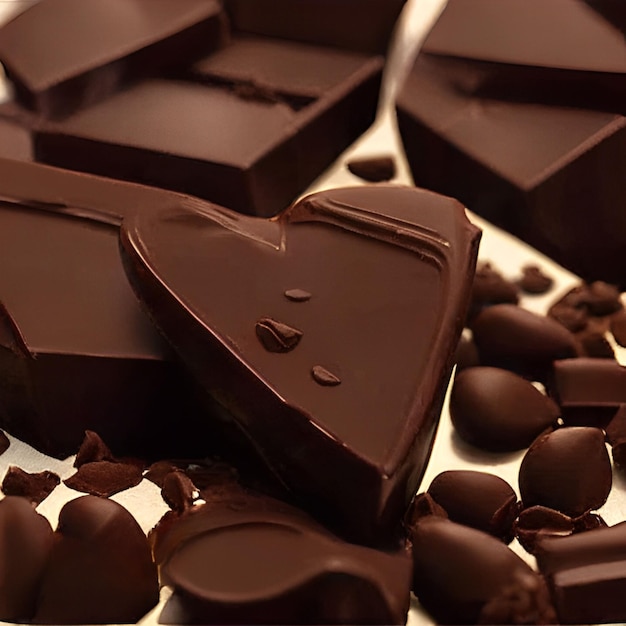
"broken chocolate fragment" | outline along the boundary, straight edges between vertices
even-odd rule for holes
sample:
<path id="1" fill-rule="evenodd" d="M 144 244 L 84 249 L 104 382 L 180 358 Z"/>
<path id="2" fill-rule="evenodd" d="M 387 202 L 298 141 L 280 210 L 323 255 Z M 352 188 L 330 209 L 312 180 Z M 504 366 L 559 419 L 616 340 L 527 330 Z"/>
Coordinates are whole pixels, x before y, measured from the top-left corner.
<path id="1" fill-rule="evenodd" d="M 549 584 L 553 601 L 559 617 L 559 622 L 564 624 L 623 623 L 626 619 L 626 610 L 623 599 L 626 588 L 626 522 L 607 528 L 600 528 L 564 538 L 546 538 L 538 541 L 536 555 L 539 567 Z"/>
<path id="2" fill-rule="evenodd" d="M 142 617 L 159 601 L 159 591 L 156 567 L 152 560 L 147 539 L 132 515 L 123 507 L 114 501 L 93 496 L 83 496 L 67 503 L 60 512 L 58 528 L 55 533 L 55 541 L 44 572 L 34 622 L 42 624 L 83 624 L 134 623 Z"/>
<path id="3" fill-rule="evenodd" d="M 76 473 L 63 481 L 66 486 L 74 490 L 90 494 L 94 496 L 107 497 L 119 492 L 133 487 L 139 484 L 143 478 L 141 469 L 134 464 L 106 461 L 86 462 L 80 466 Z"/>
<path id="4" fill-rule="evenodd" d="M 30 501 L 35 506 L 39 505 L 56 487 L 60 482 L 60 478 L 56 473 L 46 470 L 35 473 L 29 473 L 16 466 L 10 466 L 7 471 L 2 482 L 2 492 L 7 496 L 18 496 L 23 497 Z"/>
<path id="5" fill-rule="evenodd" d="M 535 554 L 537 542 L 544 537 L 564 537 L 573 534 L 575 527 L 573 519 L 566 514 L 544 506 L 536 505 L 528 507 L 521 511 L 513 527 L 514 534 L 522 546 L 531 554 Z"/>
<path id="6" fill-rule="evenodd" d="M 35 613 L 40 584 L 53 544 L 53 531 L 47 519 L 37 513 L 26 498 L 7 496 L 0 501 L 0 619 L 9 622 L 19 622 L 31 619 Z"/>
<path id="7" fill-rule="evenodd" d="M 199 497 L 199 492 L 197 488 L 188 476 L 183 472 L 179 470 L 168 473 L 163 479 L 162 494 L 164 500 L 172 510 L 178 513 L 182 513 L 193 505 L 194 501 Z"/>
<path id="8" fill-rule="evenodd" d="M 101 461 L 113 461 L 115 460 L 111 451 L 98 434 L 93 431 L 87 430 L 85 436 L 76 456 L 73 466 L 78 468 L 87 463 Z"/>
<path id="9" fill-rule="evenodd" d="M 478 366 L 465 369 L 456 376 L 452 389 L 450 404 L 450 415 L 456 431 L 463 440 L 479 448 L 494 452 L 505 452 L 519 450 L 529 446 L 536 437 L 547 429 L 554 427 L 561 412 L 554 401 L 544 395 L 529 382 L 510 371 L 492 367 Z"/>
<path id="10" fill-rule="evenodd" d="M 477 233 L 456 201 L 406 186 L 376 186 L 332 190 L 308 196 L 273 220 L 248 217 L 205 205 L 202 211 L 173 208 L 134 215 L 124 222 L 121 242 L 128 276 L 151 316 L 199 382 L 226 408 L 282 479 L 312 513 L 363 542 L 376 541 L 398 527 L 423 471 L 469 296 L 468 276 L 473 275 Z M 278 357 L 267 351 L 254 334 L 255 321 L 268 312 L 305 332 L 299 347 Z M 296 306 L 282 295 L 285 285 L 297 281 L 316 295 L 306 306 Z M 342 381 L 331 392 L 311 377 L 311 367 L 321 364 Z M 319 250 L 324 249 L 324 262 L 320 263 Z M 247 287 L 264 283 L 262 290 Z"/>
<path id="11" fill-rule="evenodd" d="M 175 596 L 189 623 L 264 624 L 289 623 L 344 624 L 404 624 L 408 610 L 411 569 L 410 556 L 403 547 L 385 552 L 346 543 L 334 536 L 303 513 L 281 502 L 243 490 L 240 486 L 232 483 L 203 494 L 207 502 L 187 509 L 182 515 L 167 514 L 151 534 L 155 557 L 161 573 L 162 582 L 175 588 Z"/>
<path id="12" fill-rule="evenodd" d="M 270 352 L 288 352 L 294 349 L 298 344 L 303 335 L 302 331 L 277 320 L 267 317 L 263 317 L 257 321 L 255 327 L 257 336 L 266 349 Z"/>
<path id="13" fill-rule="evenodd" d="M 421 604 L 440 624 L 555 624 L 555 616 L 544 581 L 536 572 L 502 542 L 490 535 L 436 516 L 421 519 L 409 532 L 413 546 L 414 568 L 414 581 L 413 590 Z"/>
<path id="14" fill-rule="evenodd" d="M 518 283 L 522 290 L 531 294 L 543 294 L 550 290 L 554 282 L 552 278 L 543 272 L 543 271 L 538 265 L 527 265 L 522 268 L 522 276 Z"/>
<path id="15" fill-rule="evenodd" d="M 512 526 L 519 512 L 518 498 L 512 487 L 500 477 L 485 472 L 465 470 L 448 470 L 435 477 L 428 488 L 428 493 L 445 511 L 450 520 L 488 533 L 507 543 L 513 539 Z"/>
<path id="16" fill-rule="evenodd" d="M 499 304 L 484 309 L 473 321 L 471 325 L 474 340 L 477 344 L 482 364 L 509 369 L 533 380 L 544 381 L 551 369 L 553 361 L 577 356 L 577 347 L 574 335 L 551 318 L 538 315 L 532 312 L 510 304 Z"/>
<path id="17" fill-rule="evenodd" d="M 525 508 L 538 505 L 554 509 L 571 517 L 578 517 L 589 511 L 598 509 L 605 503 L 612 486 L 612 472 L 610 460 L 605 446 L 603 433 L 599 428 L 583 427 L 565 427 L 539 437 L 528 450 L 522 461 L 519 472 L 519 485 L 522 502 Z"/>
<path id="18" fill-rule="evenodd" d="M 323 386 L 336 386 L 341 383 L 341 379 L 336 375 L 320 365 L 314 365 L 311 370 L 311 374 L 314 380 L 319 384 Z"/>
<path id="19" fill-rule="evenodd" d="M 356 176 L 369 182 L 382 182 L 391 180 L 395 176 L 396 170 L 394 158 L 386 155 L 366 157 L 353 158 L 346 163 L 347 167 L 350 172 Z"/>

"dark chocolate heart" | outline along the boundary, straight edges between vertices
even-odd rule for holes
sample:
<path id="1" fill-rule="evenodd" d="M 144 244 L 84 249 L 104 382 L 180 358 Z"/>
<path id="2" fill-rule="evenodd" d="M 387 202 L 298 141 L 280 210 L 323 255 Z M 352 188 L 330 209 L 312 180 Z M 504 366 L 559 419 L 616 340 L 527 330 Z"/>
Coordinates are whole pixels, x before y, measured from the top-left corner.
<path id="1" fill-rule="evenodd" d="M 232 416 L 271 467 L 313 513 L 365 542 L 397 525 L 426 462 L 468 300 L 479 235 L 457 202 L 422 190 L 392 186 L 333 190 L 309 196 L 272 220 L 242 216 L 218 207 L 196 211 L 178 208 L 133 215 L 122 226 L 121 245 L 129 278 L 151 316 L 204 387 Z M 284 351 L 273 351 L 257 335 L 258 321 L 270 319 L 275 345 L 287 343 L 295 330 L 302 333 L 297 344 Z M 283 294 L 292 289 L 306 290 L 312 297 L 296 303 Z"/>

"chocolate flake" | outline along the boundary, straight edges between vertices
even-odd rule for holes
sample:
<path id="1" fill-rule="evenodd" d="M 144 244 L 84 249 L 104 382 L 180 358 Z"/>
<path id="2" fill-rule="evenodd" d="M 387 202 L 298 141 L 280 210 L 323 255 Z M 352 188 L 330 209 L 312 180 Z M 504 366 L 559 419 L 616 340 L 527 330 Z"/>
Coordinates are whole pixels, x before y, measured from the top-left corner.
<path id="1" fill-rule="evenodd" d="M 322 366 L 316 365 L 312 368 L 311 372 L 313 379 L 319 384 L 325 386 L 336 386 L 341 383 L 341 379 L 331 372 Z"/>
<path id="2" fill-rule="evenodd" d="M 302 331 L 269 317 L 263 317 L 258 320 L 256 324 L 256 332 L 257 336 L 261 342 L 268 351 L 281 353 L 290 351 L 296 347 L 303 335 Z"/>
<path id="3" fill-rule="evenodd" d="M 104 461 L 91 462 L 83 464 L 74 475 L 63 481 L 65 485 L 74 490 L 102 497 L 108 497 L 114 494 L 138 485 L 142 479 L 142 472 L 140 468 L 133 464 L 109 462 L 111 461 Z"/>
<path id="4" fill-rule="evenodd" d="M 311 298 L 312 294 L 305 290 L 297 288 L 289 289 L 284 292 L 285 297 L 290 300 L 296 302 L 303 302 L 307 301 Z"/>
<path id="5" fill-rule="evenodd" d="M 2 490 L 5 496 L 18 496 L 26 498 L 32 503 L 36 505 L 40 504 L 56 487 L 60 482 L 60 478 L 57 474 L 47 470 L 37 473 L 29 473 L 16 466 L 9 466 L 2 483 Z"/>

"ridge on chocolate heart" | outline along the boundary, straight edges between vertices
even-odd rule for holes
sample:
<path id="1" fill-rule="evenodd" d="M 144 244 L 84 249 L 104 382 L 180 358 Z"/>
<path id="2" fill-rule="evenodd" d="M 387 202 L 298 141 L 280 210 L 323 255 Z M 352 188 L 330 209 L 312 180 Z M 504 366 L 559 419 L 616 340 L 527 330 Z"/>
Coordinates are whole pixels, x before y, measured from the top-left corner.
<path id="1" fill-rule="evenodd" d="M 208 203 L 203 209 L 172 208 L 132 214 L 122 224 L 121 243 L 125 266 L 132 285 L 153 319 L 203 387 L 227 410 L 267 463 L 310 511 L 358 541 L 374 542 L 394 531 L 418 484 L 429 453 L 468 300 L 479 235 L 457 202 L 425 191 L 399 187 L 383 186 L 372 188 L 339 189 L 309 196 L 272 220 L 242 216 Z M 296 346 L 285 352 L 270 352 L 255 334 L 258 320 L 268 317 L 303 333 Z M 290 289 L 305 289 L 312 297 L 295 303 L 284 295 Z"/>

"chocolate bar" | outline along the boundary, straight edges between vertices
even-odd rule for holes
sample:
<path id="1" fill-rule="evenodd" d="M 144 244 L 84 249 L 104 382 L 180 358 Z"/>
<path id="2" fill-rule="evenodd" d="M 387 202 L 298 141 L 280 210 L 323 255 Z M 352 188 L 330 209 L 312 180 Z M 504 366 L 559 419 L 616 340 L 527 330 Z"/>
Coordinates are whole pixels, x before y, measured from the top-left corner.
<path id="1" fill-rule="evenodd" d="M 17 99 L 26 107 L 48 116 L 63 116 L 79 108 L 100 101 L 139 75 L 153 74 L 188 64 L 222 43 L 226 35 L 226 22 L 222 7 L 216 0 L 158 0 L 131 0 L 111 3 L 107 0 L 92 0 L 87 3 L 77 0 L 42 0 L 0 28 L 0 60 L 14 85 Z"/>
<path id="2" fill-rule="evenodd" d="M 535 97 L 526 82 L 517 79 L 515 60 L 524 63 L 524 58 L 511 57 L 505 64 L 501 48 L 493 62 L 499 62 L 507 85 L 514 83 L 514 90 L 499 89 L 488 93 L 480 92 L 485 70 L 473 57 L 454 58 L 434 53 L 419 56 L 397 99 L 398 123 L 416 184 L 457 198 L 490 221 L 510 231 L 587 280 L 602 279 L 625 287 L 626 281 L 623 265 L 615 263 L 626 243 L 626 231 L 615 217 L 615 207 L 624 206 L 624 186 L 620 184 L 626 165 L 626 119 L 616 111 L 624 112 L 624 56 L 626 49 L 623 36 L 615 28 L 612 36 L 596 36 L 597 21 L 602 21 L 601 32 L 613 27 L 581 2 L 519 2 L 506 3 L 512 16 L 504 21 L 509 36 L 503 36 L 500 27 L 491 25 L 488 36 L 473 18 L 462 23 L 465 34 L 458 46 L 470 39 L 477 46 L 498 40 L 511 43 L 511 53 L 531 55 L 536 46 L 521 43 L 535 41 L 537 31 L 528 28 L 537 19 L 531 8 L 540 16 L 549 11 L 559 20 L 559 27 L 545 30 L 547 38 L 560 42 L 553 50 L 573 55 L 580 62 L 595 58 L 596 51 L 604 50 L 615 64 L 619 65 L 620 96 L 607 95 L 605 100 L 615 105 L 595 109 L 590 102 L 583 108 L 575 108 L 576 100 L 569 97 L 549 103 Z M 588 56 L 579 51 L 591 49 L 570 36 L 570 45 L 562 47 L 560 37 L 575 14 L 583 20 L 579 38 L 590 36 L 600 40 Z M 488 7 L 501 14 L 504 7 L 498 2 L 464 0 L 450 4 L 452 12 L 471 12 L 473 7 Z M 581 97 L 601 91 L 582 87 L 577 77 L 570 82 Z M 565 94 L 551 68 L 545 70 L 546 80 L 557 86 L 553 93 Z M 582 67 L 572 74 L 591 76 L 591 69 Z M 544 55 L 544 36 L 535 49 Z M 532 62 L 539 67 L 543 57 Z M 471 53 L 464 48 L 458 54 Z"/>
<path id="3" fill-rule="evenodd" d="M 404 624 L 407 616 L 411 576 L 411 557 L 403 546 L 384 552 L 344 542 L 298 510 L 283 503 L 245 490 L 235 483 L 229 483 L 200 492 L 205 504 L 198 504 L 178 513 L 169 512 L 150 534 L 162 584 L 172 585 L 175 594 L 161 612 L 160 623 L 250 624 L 255 623 L 280 624 Z M 180 471 L 168 476 L 181 476 Z"/>
<path id="4" fill-rule="evenodd" d="M 175 208 L 133 214 L 124 221 L 121 241 L 127 275 L 150 315 L 203 387 L 229 412 L 273 469 L 312 513 L 359 541 L 372 542 L 391 534 L 414 492 L 427 459 L 461 327 L 460 313 L 467 305 L 478 237 L 457 202 L 407 187 L 380 187 L 336 190 L 309 196 L 273 220 L 246 217 L 207 205 L 199 211 Z M 311 295 L 294 301 L 286 294 L 295 288 Z"/>

